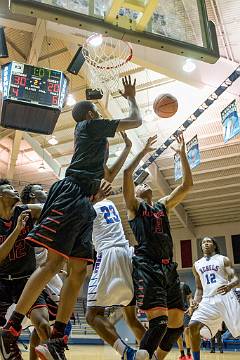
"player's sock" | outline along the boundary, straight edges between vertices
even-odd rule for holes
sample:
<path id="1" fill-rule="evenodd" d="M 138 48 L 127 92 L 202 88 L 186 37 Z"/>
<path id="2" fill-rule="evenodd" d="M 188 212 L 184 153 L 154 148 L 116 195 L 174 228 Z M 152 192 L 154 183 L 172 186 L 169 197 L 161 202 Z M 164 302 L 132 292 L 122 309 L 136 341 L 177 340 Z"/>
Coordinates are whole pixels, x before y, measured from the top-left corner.
<path id="1" fill-rule="evenodd" d="M 118 338 L 113 345 L 113 347 L 121 356 L 123 355 L 127 345 L 119 338 Z"/>
<path id="2" fill-rule="evenodd" d="M 190 356 L 191 356 L 191 349 L 189 348 L 187 348 L 187 355 Z"/>
<path id="3" fill-rule="evenodd" d="M 184 350 L 181 350 L 180 353 L 181 353 L 181 357 L 185 356 Z"/>
<path id="4" fill-rule="evenodd" d="M 195 360 L 200 360 L 200 351 L 194 351 L 192 352 L 193 358 Z"/>
<path id="5" fill-rule="evenodd" d="M 10 318 L 7 323 L 4 327 L 5 330 L 10 330 L 12 328 L 16 330 L 18 333 L 21 329 L 21 324 L 25 316 L 15 311 L 14 310 Z"/>
<path id="6" fill-rule="evenodd" d="M 59 321 L 55 321 L 52 332 L 51 336 L 52 340 L 54 338 L 63 338 L 65 333 L 65 329 L 67 324 L 64 323 Z"/>

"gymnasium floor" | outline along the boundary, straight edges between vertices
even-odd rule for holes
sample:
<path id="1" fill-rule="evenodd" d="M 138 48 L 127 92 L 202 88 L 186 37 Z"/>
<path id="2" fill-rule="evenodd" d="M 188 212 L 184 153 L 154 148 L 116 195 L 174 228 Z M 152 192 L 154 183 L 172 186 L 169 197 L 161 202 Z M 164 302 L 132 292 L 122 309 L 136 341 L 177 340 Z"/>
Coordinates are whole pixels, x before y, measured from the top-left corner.
<path id="1" fill-rule="evenodd" d="M 66 351 L 66 355 L 68 360 L 79 360 L 83 359 L 92 360 L 120 360 L 120 356 L 111 348 L 108 346 L 91 346 L 84 345 L 80 346 L 71 346 L 70 351 Z M 202 352 L 201 360 L 230 360 L 234 359 L 235 360 L 240 359 L 240 352 L 230 352 L 222 354 L 218 353 L 214 354 L 210 354 L 207 352 Z M 167 358 L 167 360 L 177 360 L 179 355 L 178 351 L 172 351 Z M 23 356 L 24 360 L 28 360 L 28 353 L 24 351 Z"/>

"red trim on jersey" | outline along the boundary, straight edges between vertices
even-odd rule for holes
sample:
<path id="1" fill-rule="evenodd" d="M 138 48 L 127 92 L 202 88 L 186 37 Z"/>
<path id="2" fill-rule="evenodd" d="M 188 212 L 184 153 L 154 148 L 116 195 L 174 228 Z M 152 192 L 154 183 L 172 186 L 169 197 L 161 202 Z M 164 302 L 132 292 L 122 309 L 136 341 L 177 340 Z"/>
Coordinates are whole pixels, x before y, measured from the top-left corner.
<path id="1" fill-rule="evenodd" d="M 58 221 L 50 217 L 47 217 L 47 220 L 49 220 L 57 224 L 60 224 L 60 221 Z"/>
<path id="2" fill-rule="evenodd" d="M 38 232 L 36 232 L 36 235 L 42 238 L 51 242 L 55 241 L 54 240 L 46 236 L 45 236 Z"/>
<path id="3" fill-rule="evenodd" d="M 60 255 L 68 260 L 70 258 L 67 255 L 60 252 L 52 248 L 44 243 L 42 243 L 42 242 L 35 239 L 29 236 L 24 239 L 27 240 L 28 240 L 36 243 L 42 246 L 43 247 L 47 248 L 48 250 L 58 254 L 59 255 Z"/>
<path id="4" fill-rule="evenodd" d="M 60 211 L 53 209 L 51 209 L 51 212 L 55 213 L 59 215 L 64 215 L 64 213 Z"/>
<path id="5" fill-rule="evenodd" d="M 56 233 L 56 230 L 53 229 L 47 226 L 43 225 L 40 224 L 40 227 L 50 231 L 51 232 Z"/>

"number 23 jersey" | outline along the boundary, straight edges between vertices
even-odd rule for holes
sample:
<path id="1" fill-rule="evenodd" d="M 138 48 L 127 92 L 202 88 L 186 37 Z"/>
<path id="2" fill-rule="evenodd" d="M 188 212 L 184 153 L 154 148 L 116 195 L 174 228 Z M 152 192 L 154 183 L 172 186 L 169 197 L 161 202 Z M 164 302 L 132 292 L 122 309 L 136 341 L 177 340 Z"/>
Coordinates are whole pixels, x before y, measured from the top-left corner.
<path id="1" fill-rule="evenodd" d="M 125 236 L 120 217 L 119 213 L 115 205 L 112 201 L 106 199 L 99 202 L 94 205 L 94 209 L 95 209 L 97 216 L 94 221 L 93 226 L 93 242 L 95 249 L 98 253 L 106 249 L 116 246 L 128 246 L 128 242 Z"/>
<path id="2" fill-rule="evenodd" d="M 224 262 L 224 256 L 217 254 L 213 256 L 209 257 L 203 257 L 199 260 L 195 262 L 195 268 L 200 278 L 202 284 L 203 290 L 203 298 L 216 295 L 217 294 L 217 290 L 220 286 L 228 284 L 228 276 L 225 269 Z"/>
<path id="3" fill-rule="evenodd" d="M 30 215 L 26 225 L 22 230 L 17 239 L 12 249 L 9 254 L 0 264 L 0 278 L 8 278 L 10 274 L 14 278 L 28 276 L 32 274 L 36 267 L 35 253 L 34 249 L 25 239 L 28 233 L 33 227 L 33 221 Z M 6 239 L 13 231 L 16 225 L 18 217 L 22 212 L 29 208 L 25 205 L 16 206 L 14 210 L 13 215 L 11 219 L 7 220 L 0 218 L 0 244 L 2 244 Z"/>

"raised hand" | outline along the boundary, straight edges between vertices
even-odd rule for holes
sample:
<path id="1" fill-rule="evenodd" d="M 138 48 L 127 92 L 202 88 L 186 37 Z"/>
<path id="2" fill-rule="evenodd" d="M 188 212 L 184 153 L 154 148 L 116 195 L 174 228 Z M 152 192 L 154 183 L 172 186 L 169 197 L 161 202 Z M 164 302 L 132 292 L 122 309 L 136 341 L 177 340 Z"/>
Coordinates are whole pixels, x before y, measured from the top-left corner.
<path id="1" fill-rule="evenodd" d="M 122 81 L 124 89 L 123 93 L 120 89 L 119 91 L 122 96 L 127 99 L 128 98 L 135 98 L 136 92 L 136 80 L 135 78 L 132 84 L 131 76 L 129 74 L 128 78 L 126 75 L 123 79 L 122 77 Z"/>
<path id="2" fill-rule="evenodd" d="M 30 213 L 31 211 L 29 210 L 25 210 L 27 211 L 23 211 L 19 216 L 17 221 L 17 225 L 16 226 L 17 230 L 21 231 L 26 225 L 27 221 L 29 218 Z"/>
<path id="3" fill-rule="evenodd" d="M 171 146 L 171 149 L 174 150 L 177 154 L 182 155 L 180 154 L 185 154 L 185 143 L 184 138 L 182 133 L 180 133 L 177 137 L 176 135 L 177 146 L 175 147 Z"/>
<path id="4" fill-rule="evenodd" d="M 126 133 L 127 132 L 122 131 L 120 132 L 123 139 L 125 143 L 126 147 L 132 147 L 132 143 L 130 139 L 128 137 Z"/>
<path id="5" fill-rule="evenodd" d="M 148 138 L 148 139 L 144 148 L 143 147 L 143 152 L 146 154 L 155 150 L 156 150 L 156 147 L 154 145 L 157 141 L 157 135 L 155 135 L 153 136 Z"/>

